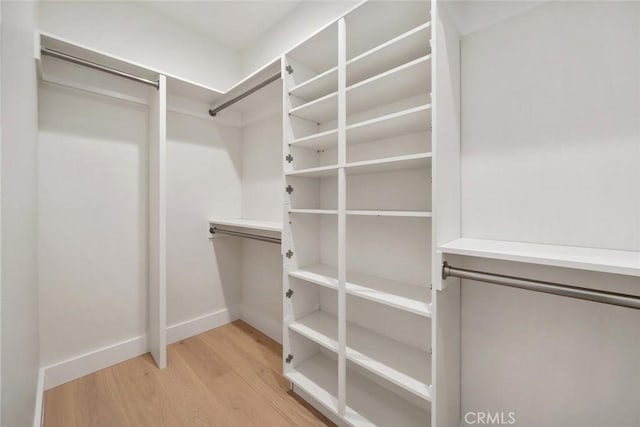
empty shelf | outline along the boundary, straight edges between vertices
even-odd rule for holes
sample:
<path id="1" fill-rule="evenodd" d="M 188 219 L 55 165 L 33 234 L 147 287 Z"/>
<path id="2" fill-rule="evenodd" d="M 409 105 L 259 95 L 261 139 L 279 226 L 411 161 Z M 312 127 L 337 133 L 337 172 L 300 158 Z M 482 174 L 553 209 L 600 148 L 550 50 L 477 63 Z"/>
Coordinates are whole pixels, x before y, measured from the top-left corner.
<path id="1" fill-rule="evenodd" d="M 290 90 L 289 94 L 308 101 L 324 96 L 337 90 L 337 86 L 338 76 L 337 67 L 334 67 L 294 87 Z"/>
<path id="2" fill-rule="evenodd" d="M 429 166 L 432 155 L 431 153 L 421 153 L 409 155 L 392 157 L 380 159 L 348 163 L 345 167 L 345 171 L 347 175 L 378 173 L 399 170 L 407 170 L 425 168 Z"/>
<path id="3" fill-rule="evenodd" d="M 337 362 L 322 353 L 317 354 L 296 366 L 295 370 L 284 375 L 294 384 L 309 394 L 332 413 L 337 414 L 338 396 Z"/>
<path id="4" fill-rule="evenodd" d="M 427 218 L 432 217 L 432 212 L 428 211 L 411 211 L 389 210 L 346 210 L 347 215 L 360 216 L 374 216 L 397 217 L 404 217 Z"/>
<path id="5" fill-rule="evenodd" d="M 339 212 L 337 210 L 321 209 L 291 209 L 290 208 L 289 213 L 294 214 L 318 214 L 335 215 Z"/>
<path id="6" fill-rule="evenodd" d="M 348 360 L 427 401 L 431 401 L 430 378 L 431 363 L 429 353 L 417 349 L 350 322 L 347 322 L 347 352 L 346 356 Z M 338 318 L 322 311 L 316 311 L 300 319 L 290 323 L 289 328 L 298 333 L 330 350 L 337 352 L 338 346 Z"/>
<path id="7" fill-rule="evenodd" d="M 249 219 L 212 219 L 208 221 L 212 225 L 221 225 L 248 229 L 278 232 L 282 232 L 282 223 L 280 222 Z"/>
<path id="8" fill-rule="evenodd" d="M 578 269 L 634 276 L 640 276 L 640 252 L 554 245 L 465 238 L 461 238 L 440 246 L 438 250 L 445 253 L 519 262 Z"/>
<path id="9" fill-rule="evenodd" d="M 286 176 L 298 176 L 310 178 L 321 178 L 333 176 L 337 176 L 337 172 L 338 168 L 335 164 L 331 166 L 325 166 L 312 168 L 293 171 L 285 173 Z"/>
<path id="10" fill-rule="evenodd" d="M 429 43 L 431 27 L 430 22 L 421 25 L 347 61 L 347 84 L 352 84 L 370 76 L 381 73 L 394 67 L 427 55 L 430 51 Z"/>
<path id="11" fill-rule="evenodd" d="M 338 343 L 337 339 L 338 333 L 338 325 L 336 317 L 321 311 L 316 311 L 298 320 L 294 321 L 289 324 L 289 328 L 299 334 L 309 339 L 334 352 L 338 352 Z"/>
<path id="12" fill-rule="evenodd" d="M 291 271 L 287 274 L 292 277 L 298 278 L 312 283 L 334 289 L 338 289 L 337 268 L 335 267 L 322 264 L 317 264 L 315 265 L 308 266 L 295 270 Z"/>
<path id="13" fill-rule="evenodd" d="M 346 140 L 347 144 L 356 144 L 369 142 L 409 134 L 428 131 L 431 125 L 431 105 L 427 104 L 368 120 L 349 125 L 346 129 Z"/>
<path id="14" fill-rule="evenodd" d="M 426 317 L 431 317 L 431 292 L 427 285 L 422 286 L 402 282 L 352 271 L 347 271 L 346 293 L 358 297 Z M 316 264 L 288 272 L 289 276 L 301 279 L 319 285 L 334 289 L 338 289 L 338 273 L 336 267 L 322 264 Z"/>
<path id="15" fill-rule="evenodd" d="M 338 142 L 338 133 L 336 128 L 331 130 L 322 132 L 293 140 L 289 142 L 289 145 L 318 150 L 319 149 L 323 149 L 337 146 Z"/>
<path id="16" fill-rule="evenodd" d="M 431 56 L 427 55 L 350 86 L 346 90 L 346 110 L 347 115 L 372 109 L 377 106 L 387 104 L 430 91 L 430 64 Z M 337 119 L 337 91 L 294 108 L 289 111 L 291 115 L 315 122 L 322 123 Z"/>
<path id="17" fill-rule="evenodd" d="M 347 369 L 347 405 L 345 417 L 347 422 L 353 426 L 380 426 L 391 425 L 399 427 L 430 426 L 430 417 L 428 411 L 410 403 L 381 386 L 367 379 L 353 370 Z M 287 378 L 298 387 L 313 397 L 322 405 L 333 413 L 337 415 L 338 373 L 337 361 L 320 352 L 296 366 L 292 372 L 286 374 Z"/>

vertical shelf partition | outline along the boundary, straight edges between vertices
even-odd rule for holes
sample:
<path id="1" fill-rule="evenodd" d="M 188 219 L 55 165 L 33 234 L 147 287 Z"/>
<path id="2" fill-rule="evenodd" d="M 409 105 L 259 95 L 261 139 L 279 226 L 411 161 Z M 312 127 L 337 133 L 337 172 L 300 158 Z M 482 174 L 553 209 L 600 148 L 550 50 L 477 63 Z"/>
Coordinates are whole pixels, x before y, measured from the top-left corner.
<path id="1" fill-rule="evenodd" d="M 432 199 L 430 182 L 432 171 L 431 114 L 431 35 L 430 2 L 365 2 L 283 56 L 284 98 L 283 114 L 285 195 L 283 240 L 284 280 L 283 372 L 296 392 L 341 424 L 357 426 L 379 425 L 430 426 L 435 390 L 432 386 L 431 333 L 433 324 L 432 293 Z"/>
<path id="2" fill-rule="evenodd" d="M 149 167 L 149 302 L 148 323 L 149 349 L 158 367 L 165 368 L 167 363 L 166 356 L 166 250 L 166 165 L 167 161 L 166 130 L 166 104 L 167 100 L 166 79 L 165 75 L 160 75 L 158 89 L 152 89 L 149 112 L 150 116 Z"/>

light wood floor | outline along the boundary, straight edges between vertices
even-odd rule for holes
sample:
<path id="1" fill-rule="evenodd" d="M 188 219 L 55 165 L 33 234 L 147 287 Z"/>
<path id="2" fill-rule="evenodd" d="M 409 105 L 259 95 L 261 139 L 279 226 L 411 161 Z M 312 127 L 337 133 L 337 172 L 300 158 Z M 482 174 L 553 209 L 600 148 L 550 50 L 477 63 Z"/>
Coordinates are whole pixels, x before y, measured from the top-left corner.
<path id="1" fill-rule="evenodd" d="M 241 321 L 237 322 L 200 334 L 168 347 L 168 368 L 161 370 L 157 369 L 150 355 L 146 354 L 52 389 L 45 393 L 45 427 L 52 427 L 197 426 L 330 426 L 334 424 L 288 391 L 288 381 L 281 376 L 281 345 Z"/>

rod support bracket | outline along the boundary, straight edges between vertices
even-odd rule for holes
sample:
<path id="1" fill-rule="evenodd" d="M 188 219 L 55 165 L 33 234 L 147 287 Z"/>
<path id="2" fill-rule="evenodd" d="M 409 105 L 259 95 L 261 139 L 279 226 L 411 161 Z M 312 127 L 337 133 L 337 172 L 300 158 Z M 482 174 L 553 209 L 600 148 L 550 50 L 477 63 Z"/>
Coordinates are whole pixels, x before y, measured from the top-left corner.
<path id="1" fill-rule="evenodd" d="M 446 280 L 449 277 L 450 273 L 450 269 L 449 265 L 445 260 L 442 265 L 441 276 L 442 280 Z"/>

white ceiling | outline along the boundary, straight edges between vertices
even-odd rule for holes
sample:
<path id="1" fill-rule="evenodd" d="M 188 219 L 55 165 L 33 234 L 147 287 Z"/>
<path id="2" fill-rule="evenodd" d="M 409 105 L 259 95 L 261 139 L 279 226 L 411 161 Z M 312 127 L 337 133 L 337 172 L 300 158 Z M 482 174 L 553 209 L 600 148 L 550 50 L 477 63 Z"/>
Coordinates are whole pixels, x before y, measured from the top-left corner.
<path id="1" fill-rule="evenodd" d="M 479 30 L 543 4 L 551 0 L 445 0 L 446 7 L 448 8 L 462 36 Z"/>
<path id="2" fill-rule="evenodd" d="M 246 1 L 242 0 L 230 1 L 213 0 L 203 1 L 183 0 L 159 1 L 145 1 L 140 3 L 171 19 L 236 51 L 241 51 L 254 43 L 270 28 L 299 4 L 301 0 L 274 1 L 270 0 L 254 1 Z"/>

